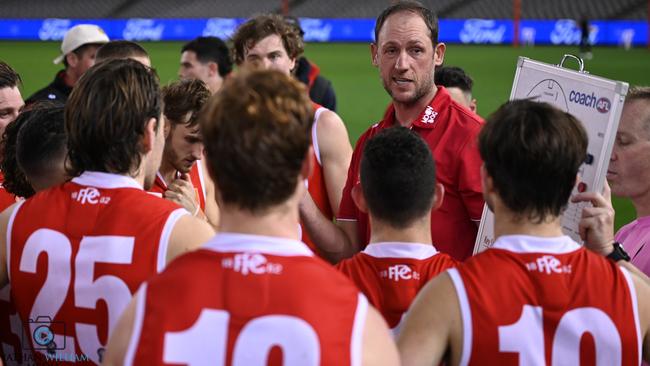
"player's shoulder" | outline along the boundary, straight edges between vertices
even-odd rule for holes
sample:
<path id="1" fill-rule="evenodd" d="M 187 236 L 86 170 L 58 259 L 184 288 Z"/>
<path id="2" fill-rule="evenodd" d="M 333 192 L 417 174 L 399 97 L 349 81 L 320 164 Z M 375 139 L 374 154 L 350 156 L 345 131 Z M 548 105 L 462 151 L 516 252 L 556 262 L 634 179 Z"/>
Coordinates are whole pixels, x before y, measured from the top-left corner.
<path id="1" fill-rule="evenodd" d="M 450 118 L 454 125 L 465 130 L 468 130 L 477 133 L 479 132 L 485 122 L 482 117 L 481 117 L 464 106 L 452 99 L 451 99 L 449 104 L 448 104 L 450 112 Z"/>

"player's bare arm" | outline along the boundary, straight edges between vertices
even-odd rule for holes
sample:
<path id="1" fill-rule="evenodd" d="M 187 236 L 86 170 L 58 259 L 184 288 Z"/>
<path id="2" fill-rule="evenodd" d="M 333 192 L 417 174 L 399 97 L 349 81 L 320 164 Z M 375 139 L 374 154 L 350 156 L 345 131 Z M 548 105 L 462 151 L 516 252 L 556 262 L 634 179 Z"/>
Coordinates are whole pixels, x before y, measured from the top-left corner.
<path id="1" fill-rule="evenodd" d="M 125 358 L 132 336 L 137 302 L 141 295 L 139 291 L 131 300 L 128 306 L 122 314 L 108 342 L 106 352 L 102 361 L 102 365 L 107 366 L 115 366 L 124 364 Z"/>
<path id="2" fill-rule="evenodd" d="M 206 193 L 205 202 L 205 209 L 204 214 L 208 221 L 216 231 L 219 224 L 219 209 L 218 205 L 216 201 L 215 190 L 215 186 L 208 172 L 206 164 L 207 158 L 205 158 L 197 162 L 200 164 L 198 169 L 202 169 L 203 173 L 204 180 L 203 182 Z"/>
<path id="3" fill-rule="evenodd" d="M 371 306 L 369 306 L 364 328 L 363 337 L 363 348 L 362 363 L 364 366 L 387 365 L 400 365 L 398 353 L 394 342 L 390 334 L 387 326 L 381 315 Z"/>
<path id="4" fill-rule="evenodd" d="M 168 250 L 167 251 L 167 263 L 186 252 L 194 250 L 198 248 L 204 243 L 214 236 L 215 232 L 211 226 L 205 221 L 189 215 L 183 215 L 179 219 L 171 233 Z"/>
<path id="5" fill-rule="evenodd" d="M 317 127 L 317 131 L 318 145 L 320 149 L 325 182 L 332 212 L 338 212 L 343 190 L 346 180 L 352 154 L 352 148 L 349 142 L 349 137 L 345 125 L 339 116 L 335 113 L 329 110 L 321 113 Z"/>
<path id="6" fill-rule="evenodd" d="M 300 216 L 303 226 L 309 234 L 311 239 L 318 247 L 326 258 L 332 263 L 337 263 L 341 260 L 349 257 L 359 251 L 358 237 L 357 232 L 357 221 L 338 221 L 336 224 L 328 219 L 322 214 L 309 194 L 305 194 L 300 204 Z"/>
<path id="7" fill-rule="evenodd" d="M 462 322 L 459 303 L 454 286 L 448 274 L 444 273 L 429 282 L 417 296 L 406 315 L 401 332 L 397 340 L 397 344 L 401 359 L 403 365 L 438 365 L 443 361 L 443 357 L 447 357 L 448 365 L 459 365 L 462 349 Z"/>
<path id="8" fill-rule="evenodd" d="M 0 215 L 0 288 L 4 287 L 9 281 L 8 274 L 9 268 L 7 268 L 7 245 L 9 244 L 6 240 L 7 236 L 8 222 L 17 205 L 18 204 L 14 204 L 3 211 Z"/>

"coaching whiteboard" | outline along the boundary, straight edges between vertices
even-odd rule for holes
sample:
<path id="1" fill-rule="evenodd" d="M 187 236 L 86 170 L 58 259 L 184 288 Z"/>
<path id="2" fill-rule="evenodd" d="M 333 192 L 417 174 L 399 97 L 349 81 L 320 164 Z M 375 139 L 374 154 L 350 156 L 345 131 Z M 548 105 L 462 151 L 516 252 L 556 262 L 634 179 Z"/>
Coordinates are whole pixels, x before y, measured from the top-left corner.
<path id="1" fill-rule="evenodd" d="M 529 98 L 550 103 L 563 110 L 572 114 L 581 121 L 587 132 L 589 140 L 588 147 L 588 157 L 578 171 L 582 183 L 579 190 L 601 192 L 603 185 L 624 101 L 628 88 L 628 83 L 610 80 L 591 75 L 586 72 L 567 69 L 559 65 L 552 65 L 536 61 L 523 57 L 519 57 L 511 93 L 510 100 Z M 485 204 L 474 250 L 475 254 L 489 248 L 494 243 L 494 216 Z M 578 225 L 583 207 L 588 203 L 574 204 L 570 202 L 561 222 L 564 233 L 582 244 L 579 234 Z M 582 70 L 582 60 L 572 56 L 578 60 Z M 572 194 L 576 194 L 579 187 L 575 187 Z M 553 184 L 552 177 L 549 177 L 549 184 Z"/>

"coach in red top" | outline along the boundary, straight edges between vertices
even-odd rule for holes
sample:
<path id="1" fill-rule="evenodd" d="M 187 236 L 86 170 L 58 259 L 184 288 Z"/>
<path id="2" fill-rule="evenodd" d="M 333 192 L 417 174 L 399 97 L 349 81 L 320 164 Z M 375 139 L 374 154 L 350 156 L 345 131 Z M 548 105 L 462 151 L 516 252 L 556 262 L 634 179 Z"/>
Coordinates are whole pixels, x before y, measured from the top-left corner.
<path id="1" fill-rule="evenodd" d="M 437 168 L 437 180 L 444 185 L 445 195 L 441 208 L 431 215 L 433 243 L 436 247 L 462 261 L 471 255 L 484 202 L 481 195 L 480 172 L 481 161 L 476 144 L 476 139 L 483 122 L 480 118 L 454 101 L 443 87 L 436 87 L 434 83 L 434 69 L 444 61 L 445 45 L 437 41 L 438 30 L 436 16 L 419 2 L 400 2 L 389 7 L 378 17 L 375 30 L 376 42 L 371 45 L 372 63 L 379 68 L 384 87 L 393 100 L 382 121 L 374 125 L 360 137 L 354 151 L 337 218 L 339 231 L 317 216 L 309 200 L 302 203 L 302 214 L 312 238 L 328 256 L 334 262 L 351 255 L 363 248 L 368 242 L 369 232 L 368 216 L 358 210 L 351 198 L 351 189 L 359 183 L 359 166 L 365 142 L 380 130 L 399 125 L 410 128 L 421 136 L 431 148 Z"/>

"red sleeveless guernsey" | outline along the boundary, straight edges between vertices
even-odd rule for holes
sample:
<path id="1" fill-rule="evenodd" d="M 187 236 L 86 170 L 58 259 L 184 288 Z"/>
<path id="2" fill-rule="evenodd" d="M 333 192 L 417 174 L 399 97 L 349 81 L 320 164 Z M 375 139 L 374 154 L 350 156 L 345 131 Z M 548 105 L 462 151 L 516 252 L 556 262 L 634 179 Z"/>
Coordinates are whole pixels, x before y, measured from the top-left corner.
<path id="1" fill-rule="evenodd" d="M 330 204 L 329 197 L 325 180 L 324 174 L 318 142 L 317 129 L 318 120 L 321 114 L 328 109 L 316 103 L 312 102 L 314 113 L 314 121 L 312 127 L 312 141 L 314 154 L 312 156 L 314 170 L 307 181 L 307 188 L 314 202 L 324 216 L 331 221 L 335 217 Z M 310 249 L 320 257 L 322 257 L 322 255 L 305 230 L 301 227 L 302 237 L 302 241 L 307 244 Z"/>
<path id="2" fill-rule="evenodd" d="M 371 243 L 361 252 L 348 259 L 339 262 L 336 267 L 350 278 L 367 297 L 369 301 L 382 315 L 396 336 L 399 332 L 399 328 L 403 315 L 407 310 L 421 288 L 431 279 L 443 271 L 456 265 L 456 261 L 446 254 L 438 252 L 431 244 L 407 243 L 385 243 Z"/>
<path id="3" fill-rule="evenodd" d="M 641 350 L 636 293 L 630 274 L 611 261 L 581 247 L 567 236 L 551 238 L 518 235 L 500 237 L 491 248 L 467 261 L 456 269 L 450 269 L 449 274 L 458 294 L 463 326 L 462 365 L 640 365 Z"/>
<path id="4" fill-rule="evenodd" d="M 124 365 L 176 365 L 180 364 L 249 365 L 359 365 L 361 361 L 362 334 L 367 312 L 367 300 L 347 278 L 312 253 L 302 242 L 264 236 L 220 233 L 200 250 L 184 255 L 174 262 L 160 275 L 148 281 L 138 293 L 138 300 L 133 332 Z"/>
<path id="5" fill-rule="evenodd" d="M 205 211 L 206 193 L 205 188 L 203 171 L 200 167 L 201 161 L 196 161 L 193 165 L 189 173 L 190 179 L 194 188 L 196 197 L 199 203 L 201 211 Z M 153 185 L 148 192 L 154 195 L 162 198 L 165 191 L 167 191 L 168 185 L 158 171 Z"/>
<path id="6" fill-rule="evenodd" d="M 172 203 L 147 194 L 135 180 L 125 176 L 96 172 L 86 172 L 79 177 L 60 186 L 41 192 L 18 206 L 13 213 L 8 224 L 8 251 L 10 282 L 16 307 L 24 323 L 38 361 L 84 364 L 99 364 L 111 331 L 136 290 L 145 280 L 162 270 L 165 265 L 169 236 L 178 219 L 187 212 Z"/>

